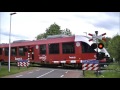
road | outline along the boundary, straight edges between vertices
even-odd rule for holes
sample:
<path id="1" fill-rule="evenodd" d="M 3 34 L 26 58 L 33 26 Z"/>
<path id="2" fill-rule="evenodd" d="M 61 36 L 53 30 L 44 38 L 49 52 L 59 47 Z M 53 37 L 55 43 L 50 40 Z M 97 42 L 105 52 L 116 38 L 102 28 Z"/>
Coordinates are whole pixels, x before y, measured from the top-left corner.
<path id="1" fill-rule="evenodd" d="M 83 78 L 83 76 L 82 73 L 83 75 L 82 70 L 68 69 L 62 69 L 58 68 L 60 69 L 50 68 L 35 68 L 35 69 L 23 72 L 16 74 L 3 77 L 4 78 Z"/>

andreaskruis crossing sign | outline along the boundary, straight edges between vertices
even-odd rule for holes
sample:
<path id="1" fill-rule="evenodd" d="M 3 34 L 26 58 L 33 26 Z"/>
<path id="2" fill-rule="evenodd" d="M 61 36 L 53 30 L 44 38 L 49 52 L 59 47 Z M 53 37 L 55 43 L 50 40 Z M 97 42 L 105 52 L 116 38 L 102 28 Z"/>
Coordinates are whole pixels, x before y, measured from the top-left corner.
<path id="1" fill-rule="evenodd" d="M 98 36 L 97 36 L 93 34 L 87 34 L 91 36 L 93 37 L 88 41 L 96 41 L 94 40 L 98 39 L 102 40 L 103 37 L 101 37 L 107 34 L 105 33 L 102 34 Z"/>

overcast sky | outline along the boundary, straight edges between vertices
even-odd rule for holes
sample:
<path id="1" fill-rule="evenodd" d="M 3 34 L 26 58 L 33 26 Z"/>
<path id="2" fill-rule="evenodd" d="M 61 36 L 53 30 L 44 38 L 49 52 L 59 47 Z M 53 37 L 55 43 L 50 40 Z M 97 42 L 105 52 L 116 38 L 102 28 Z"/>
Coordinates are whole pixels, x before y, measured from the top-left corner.
<path id="1" fill-rule="evenodd" d="M 95 31 L 98 31 L 98 35 L 105 33 L 106 33 L 105 37 L 112 37 L 117 34 L 120 34 L 120 12 L 16 12 L 17 14 L 12 15 L 11 28 L 11 42 L 15 41 L 16 40 L 35 40 L 35 38 L 37 35 L 45 32 L 46 28 L 49 28 L 50 25 L 54 23 L 54 22 L 60 26 L 62 30 L 66 28 L 70 29 L 71 33 L 77 35 L 86 35 L 84 32 L 95 34 Z M 9 39 L 10 23 L 10 13 L 13 13 L 11 12 L 0 12 L 0 43 L 9 43 Z"/>

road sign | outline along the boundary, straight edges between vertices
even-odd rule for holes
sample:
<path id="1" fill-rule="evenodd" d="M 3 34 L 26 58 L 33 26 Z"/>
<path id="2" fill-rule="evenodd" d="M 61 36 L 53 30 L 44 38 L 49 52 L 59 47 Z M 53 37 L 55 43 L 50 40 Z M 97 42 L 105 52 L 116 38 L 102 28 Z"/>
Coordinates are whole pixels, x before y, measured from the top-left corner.
<path id="1" fill-rule="evenodd" d="M 100 34 L 102 35 L 97 36 L 93 34 L 89 34 L 91 33 L 87 34 L 93 37 L 88 41 L 95 41 L 97 39 L 104 40 L 105 38 L 101 37 L 107 34 L 106 33 Z"/>

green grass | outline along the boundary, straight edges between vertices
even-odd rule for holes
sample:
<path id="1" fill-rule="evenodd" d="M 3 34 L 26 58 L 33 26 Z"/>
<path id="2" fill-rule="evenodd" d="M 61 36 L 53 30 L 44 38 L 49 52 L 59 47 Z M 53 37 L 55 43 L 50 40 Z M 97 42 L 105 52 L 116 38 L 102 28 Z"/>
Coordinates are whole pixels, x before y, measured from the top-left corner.
<path id="1" fill-rule="evenodd" d="M 116 63 L 112 63 L 105 69 L 109 69 L 107 70 L 100 75 L 99 76 L 95 76 L 97 75 L 93 73 L 96 71 L 87 71 L 86 69 L 85 73 L 85 77 L 83 78 L 120 78 L 120 66 Z M 112 69 L 112 70 L 111 71 L 111 69 Z"/>
<path id="2" fill-rule="evenodd" d="M 102 76 L 98 75 L 97 77 L 95 73 L 94 74 L 95 71 L 86 70 L 85 73 L 84 79 L 85 78 L 102 78 Z"/>
<path id="3" fill-rule="evenodd" d="M 27 67 L 29 68 L 25 67 L 20 67 L 20 69 L 16 66 L 10 66 L 10 73 L 8 70 L 8 66 L 3 66 L 3 64 L 0 68 L 0 77 L 1 77 L 14 74 L 24 71 L 30 70 L 34 68 L 35 67 Z"/>
<path id="4" fill-rule="evenodd" d="M 104 78 L 120 78 L 120 72 L 116 72 L 106 71 L 107 72 L 103 73 Z"/>

